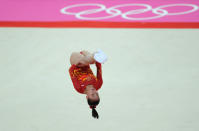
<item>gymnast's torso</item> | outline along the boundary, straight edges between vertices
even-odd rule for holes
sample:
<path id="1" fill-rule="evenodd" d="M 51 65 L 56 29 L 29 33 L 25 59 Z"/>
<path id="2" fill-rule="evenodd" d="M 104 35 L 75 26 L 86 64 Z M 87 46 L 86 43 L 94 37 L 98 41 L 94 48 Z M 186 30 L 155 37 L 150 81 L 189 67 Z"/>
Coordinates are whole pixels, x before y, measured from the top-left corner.
<path id="1" fill-rule="evenodd" d="M 97 76 L 94 75 L 89 65 L 88 66 L 80 67 L 77 66 L 73 64 L 73 66 L 72 64 L 69 70 L 69 73 L 75 89 L 76 89 L 76 91 L 83 94 L 86 88 L 86 86 L 91 85 L 93 85 L 96 90 L 100 89 L 102 85 L 103 82 L 102 77 L 101 64 L 97 62 L 94 64 L 96 64 L 97 70 Z"/>

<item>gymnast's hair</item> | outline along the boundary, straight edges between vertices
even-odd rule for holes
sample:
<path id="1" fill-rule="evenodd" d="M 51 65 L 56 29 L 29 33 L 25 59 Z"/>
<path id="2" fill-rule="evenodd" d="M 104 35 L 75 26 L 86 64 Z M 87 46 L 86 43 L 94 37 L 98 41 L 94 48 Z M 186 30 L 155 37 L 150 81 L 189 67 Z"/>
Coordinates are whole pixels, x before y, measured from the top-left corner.
<path id="1" fill-rule="evenodd" d="M 93 101 L 89 99 L 87 99 L 87 101 L 89 105 L 92 110 L 92 115 L 93 117 L 98 119 L 99 117 L 99 116 L 95 108 L 97 108 L 95 107 L 99 104 L 100 100 L 100 99 L 96 101 Z"/>

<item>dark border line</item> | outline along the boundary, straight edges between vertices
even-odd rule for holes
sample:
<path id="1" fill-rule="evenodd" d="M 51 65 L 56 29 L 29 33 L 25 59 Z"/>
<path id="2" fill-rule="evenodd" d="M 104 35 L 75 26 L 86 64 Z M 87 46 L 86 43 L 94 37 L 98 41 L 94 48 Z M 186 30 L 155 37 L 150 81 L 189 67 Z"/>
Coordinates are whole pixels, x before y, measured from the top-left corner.
<path id="1" fill-rule="evenodd" d="M 199 22 L 100 22 L 82 21 L 75 21 L 73 22 L 0 22 L 0 27 L 33 27 L 50 28 L 199 28 Z"/>

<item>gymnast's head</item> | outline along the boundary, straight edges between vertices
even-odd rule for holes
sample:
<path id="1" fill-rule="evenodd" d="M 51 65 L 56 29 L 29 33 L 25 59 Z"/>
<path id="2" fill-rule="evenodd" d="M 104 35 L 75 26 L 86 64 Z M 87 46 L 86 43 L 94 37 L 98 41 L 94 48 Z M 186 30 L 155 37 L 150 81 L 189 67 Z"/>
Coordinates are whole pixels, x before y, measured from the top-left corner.
<path id="1" fill-rule="evenodd" d="M 99 116 L 96 110 L 95 109 L 98 104 L 99 104 L 100 100 L 97 90 L 92 86 L 88 86 L 86 92 L 87 96 L 86 96 L 88 104 L 92 110 L 92 115 L 93 117 L 98 119 L 99 117 Z"/>

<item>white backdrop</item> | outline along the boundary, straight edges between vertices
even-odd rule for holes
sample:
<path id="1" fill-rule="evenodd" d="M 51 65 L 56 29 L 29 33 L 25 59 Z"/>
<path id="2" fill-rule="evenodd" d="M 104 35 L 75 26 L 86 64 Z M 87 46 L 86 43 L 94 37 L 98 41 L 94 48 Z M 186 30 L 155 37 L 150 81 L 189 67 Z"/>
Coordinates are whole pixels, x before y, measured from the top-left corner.
<path id="1" fill-rule="evenodd" d="M 199 108 L 198 104 L 199 68 L 198 56 L 199 42 L 198 36 L 199 30 L 183 29 L 78 29 L 52 29 L 30 28 L 0 28 L 0 131 L 88 131 L 92 130 L 97 131 L 134 131 L 199 131 L 198 118 Z M 84 95 L 78 94 L 74 89 L 68 73 L 69 65 L 69 59 L 71 52 L 83 50 L 94 51 L 101 48 L 108 56 L 108 61 L 102 65 L 104 83 L 102 87 L 99 91 L 101 101 L 97 109 L 100 116 L 99 120 L 92 118 L 91 111 L 88 106 Z M 96 72 L 94 64 L 91 68 Z"/>

